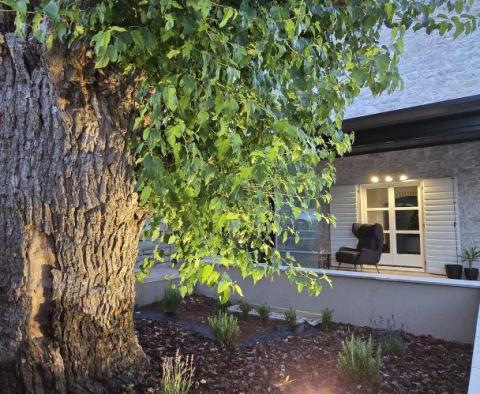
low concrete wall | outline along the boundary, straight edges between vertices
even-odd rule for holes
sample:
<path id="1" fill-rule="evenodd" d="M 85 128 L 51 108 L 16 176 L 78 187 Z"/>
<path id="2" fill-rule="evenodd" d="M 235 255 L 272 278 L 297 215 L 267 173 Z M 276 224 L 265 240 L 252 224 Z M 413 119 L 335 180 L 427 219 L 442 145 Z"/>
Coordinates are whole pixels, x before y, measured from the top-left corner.
<path id="1" fill-rule="evenodd" d="M 385 320 L 393 315 L 394 321 L 398 329 L 403 323 L 405 331 L 419 335 L 430 335 L 442 339 L 470 343 L 474 341 L 478 305 L 480 301 L 480 281 L 451 280 L 440 278 L 413 277 L 393 275 L 337 271 L 326 271 L 334 282 L 331 289 L 327 283 L 319 297 L 309 297 L 306 292 L 298 293 L 295 286 L 291 285 L 283 272 L 272 279 L 261 280 L 254 286 L 250 279 L 243 280 L 235 270 L 228 273 L 242 286 L 245 300 L 253 304 L 266 303 L 274 308 L 282 309 L 291 307 L 310 314 L 320 314 L 323 308 L 334 308 L 334 321 L 357 325 L 375 327 L 374 320 L 379 321 L 381 316 Z M 197 287 L 197 293 L 212 296 L 215 292 L 205 287 Z M 319 270 L 312 271 L 323 272 Z"/>
<path id="2" fill-rule="evenodd" d="M 178 271 L 164 264 L 155 266 L 151 271 L 150 276 L 146 278 L 144 282 L 135 281 L 135 288 L 136 295 L 135 299 L 135 305 L 139 307 L 145 306 L 161 300 L 165 291 L 171 282 L 177 285 L 178 281 Z"/>

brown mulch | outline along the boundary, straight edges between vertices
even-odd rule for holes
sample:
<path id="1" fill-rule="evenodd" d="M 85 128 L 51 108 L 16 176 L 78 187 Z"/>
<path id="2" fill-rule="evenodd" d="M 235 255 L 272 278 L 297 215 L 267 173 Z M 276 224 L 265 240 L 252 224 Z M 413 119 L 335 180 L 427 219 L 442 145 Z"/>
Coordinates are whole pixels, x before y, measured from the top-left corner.
<path id="1" fill-rule="evenodd" d="M 135 322 L 139 339 L 150 360 L 151 369 L 144 383 L 129 390 L 140 393 L 154 393 L 159 391 L 161 378 L 161 367 L 164 356 L 174 356 L 177 349 L 184 355 L 193 354 L 195 368 L 193 393 L 306 393 L 356 393 L 467 393 L 472 346 L 448 342 L 425 336 L 404 335 L 406 350 L 399 356 L 383 356 L 382 372 L 384 383 L 377 389 L 345 383 L 337 374 L 337 359 L 341 346 L 341 341 L 352 334 L 367 338 L 371 335 L 376 344 L 381 334 L 376 330 L 336 323 L 331 331 L 318 331 L 306 334 L 293 334 L 285 338 L 241 346 L 230 352 L 207 338 L 189 331 L 175 323 L 143 319 Z"/>
<path id="2" fill-rule="evenodd" d="M 208 327 L 208 317 L 216 315 L 219 312 L 216 300 L 207 297 L 196 295 L 192 295 L 185 298 L 179 310 L 173 318 L 183 321 L 191 322 Z M 258 316 L 249 316 L 247 320 L 238 319 L 238 323 L 241 331 L 240 340 L 249 338 L 271 330 L 280 325 L 285 325 L 285 322 L 280 320 L 270 319 L 263 323 Z M 155 303 L 142 308 L 144 310 L 163 311 L 161 303 Z"/>

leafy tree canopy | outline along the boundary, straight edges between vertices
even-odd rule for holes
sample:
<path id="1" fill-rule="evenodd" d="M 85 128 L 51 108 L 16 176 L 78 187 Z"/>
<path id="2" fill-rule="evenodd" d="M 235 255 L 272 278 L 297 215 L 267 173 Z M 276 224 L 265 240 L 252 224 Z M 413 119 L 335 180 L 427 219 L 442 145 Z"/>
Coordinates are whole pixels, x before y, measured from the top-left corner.
<path id="1" fill-rule="evenodd" d="M 319 294 L 324 277 L 294 269 L 295 262 L 280 255 L 271 242 L 271 234 L 284 238 L 296 235 L 294 220 L 303 211 L 313 212 L 317 219 L 333 223 L 334 219 L 319 209 L 331 199 L 329 189 L 335 181 L 334 159 L 351 150 L 352 136 L 341 131 L 345 109 L 364 87 L 376 94 L 392 91 L 402 85 L 397 66 L 402 52 L 404 33 L 409 29 L 458 35 L 473 32 L 480 16 L 468 14 L 473 1 L 419 0 L 296 0 L 276 1 L 150 0 L 56 1 L 0 0 L 16 13 L 17 34 L 32 34 L 48 47 L 52 45 L 84 46 L 94 51 L 96 66 L 127 74 L 136 73 L 142 81 L 138 89 L 139 110 L 131 145 L 136 158 L 140 202 L 151 209 L 152 219 L 149 237 L 177 245 L 174 257 L 181 262 L 181 291 L 190 292 L 196 283 L 216 284 L 223 299 L 240 289 L 226 274 L 220 275 L 215 265 L 205 263 L 205 259 L 213 256 L 224 266 L 236 266 L 245 277 L 250 276 L 256 281 L 286 264 L 288 276 L 301 290 L 305 288 L 312 294 Z M 379 32 L 385 26 L 391 29 L 390 40 L 382 43 Z M 139 276 L 144 278 L 154 261 L 145 261 Z M 270 264 L 256 264 L 261 253 Z M 169 226 L 168 235 L 161 230 L 161 222 Z M 162 260 L 158 250 L 154 258 Z"/>

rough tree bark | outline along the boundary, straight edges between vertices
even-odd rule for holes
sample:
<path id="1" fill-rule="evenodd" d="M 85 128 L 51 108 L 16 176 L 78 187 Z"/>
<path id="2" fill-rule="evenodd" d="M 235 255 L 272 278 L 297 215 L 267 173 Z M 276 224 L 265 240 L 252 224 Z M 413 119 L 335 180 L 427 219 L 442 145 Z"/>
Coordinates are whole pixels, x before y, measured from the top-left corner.
<path id="1" fill-rule="evenodd" d="M 114 75 L 93 71 L 88 52 L 80 50 L 65 53 L 58 49 L 46 52 L 32 41 L 25 41 L 10 33 L 0 33 L 0 392 L 8 393 L 104 392 L 108 387 L 144 368 L 146 360 L 135 336 L 133 323 L 134 281 L 133 271 L 139 236 L 145 217 L 139 208 L 134 187 L 133 164 L 127 141 L 135 105 L 132 84 Z"/>

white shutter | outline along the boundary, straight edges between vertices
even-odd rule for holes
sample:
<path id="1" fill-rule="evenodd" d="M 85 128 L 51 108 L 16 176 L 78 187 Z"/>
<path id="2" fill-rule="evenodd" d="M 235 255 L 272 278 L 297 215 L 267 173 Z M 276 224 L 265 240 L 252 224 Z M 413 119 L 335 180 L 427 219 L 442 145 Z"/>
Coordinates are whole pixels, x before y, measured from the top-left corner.
<path id="1" fill-rule="evenodd" d="M 428 273 L 445 274 L 444 264 L 455 264 L 457 261 L 458 249 L 458 245 L 456 224 L 457 220 L 456 205 L 456 197 L 454 179 L 450 178 L 441 178 L 437 179 L 428 179 L 423 181 L 424 209 L 425 243 L 426 269 Z"/>
<path id="2" fill-rule="evenodd" d="M 356 185 L 340 185 L 332 187 L 331 191 L 332 197 L 332 201 L 330 204 L 330 212 L 336 219 L 336 226 L 330 226 L 331 251 L 332 255 L 332 262 L 335 262 L 335 254 L 341 246 L 356 247 L 358 241 L 352 233 L 352 224 L 358 221 L 358 214 L 359 210 L 358 203 L 358 189 Z"/>

